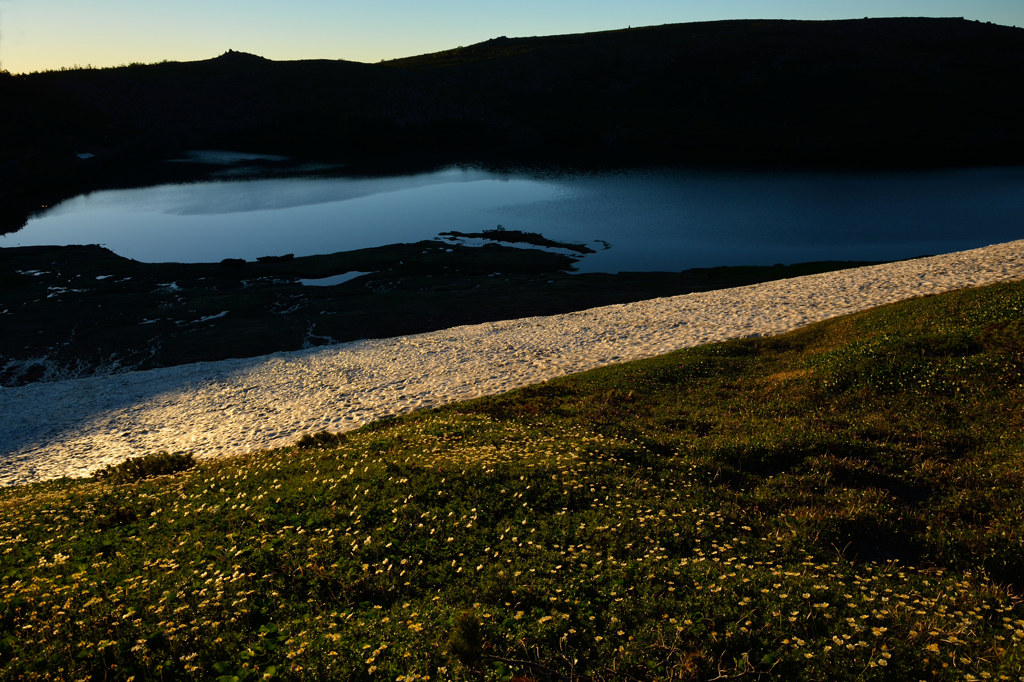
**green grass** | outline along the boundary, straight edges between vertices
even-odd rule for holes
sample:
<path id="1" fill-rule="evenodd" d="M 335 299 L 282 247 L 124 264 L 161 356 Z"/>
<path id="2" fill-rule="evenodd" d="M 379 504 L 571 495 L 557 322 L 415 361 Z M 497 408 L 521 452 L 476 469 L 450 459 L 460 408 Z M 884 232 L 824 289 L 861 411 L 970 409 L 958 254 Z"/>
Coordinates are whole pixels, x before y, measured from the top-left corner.
<path id="1" fill-rule="evenodd" d="M 538 386 L 375 424 L 337 439 L 309 438 L 300 446 L 200 464 L 186 471 L 114 485 L 110 478 L 37 484 L 0 491 L 0 560 L 3 566 L 0 679 L 187 680 L 479 680 L 542 679 L 1024 680 L 1024 608 L 1017 590 L 1024 575 L 1024 415 L 1024 283 L 918 299 L 837 319 L 782 336 L 715 344 L 552 381 Z"/>

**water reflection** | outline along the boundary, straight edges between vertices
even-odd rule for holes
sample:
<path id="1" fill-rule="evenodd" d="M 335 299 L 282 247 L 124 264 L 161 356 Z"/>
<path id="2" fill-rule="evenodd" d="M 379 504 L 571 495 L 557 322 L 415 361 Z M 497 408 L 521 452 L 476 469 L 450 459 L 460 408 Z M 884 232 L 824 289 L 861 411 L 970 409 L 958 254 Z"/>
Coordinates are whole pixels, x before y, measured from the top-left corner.
<path id="1" fill-rule="evenodd" d="M 674 270 L 719 265 L 790 263 L 811 260 L 882 260 L 946 252 L 1024 238 L 1024 167 L 871 173 L 734 172 L 666 169 L 600 173 L 491 172 L 467 167 L 416 175 L 384 178 L 298 178 L 219 182 L 100 192 L 71 199 L 31 220 L 23 230 L 0 239 L 0 245 L 103 243 L 119 254 L 143 261 L 197 262 L 285 253 L 308 255 L 432 238 L 444 231 L 478 232 L 503 224 L 506 228 L 540 233 L 557 241 L 589 244 L 597 251 L 580 260 L 580 271 Z"/>
<path id="2" fill-rule="evenodd" d="M 198 163 L 213 165 L 233 165 L 248 161 L 262 161 L 281 162 L 289 160 L 288 157 L 265 154 L 218 150 L 197 150 L 185 152 L 184 158 L 168 160 L 171 162 Z"/>

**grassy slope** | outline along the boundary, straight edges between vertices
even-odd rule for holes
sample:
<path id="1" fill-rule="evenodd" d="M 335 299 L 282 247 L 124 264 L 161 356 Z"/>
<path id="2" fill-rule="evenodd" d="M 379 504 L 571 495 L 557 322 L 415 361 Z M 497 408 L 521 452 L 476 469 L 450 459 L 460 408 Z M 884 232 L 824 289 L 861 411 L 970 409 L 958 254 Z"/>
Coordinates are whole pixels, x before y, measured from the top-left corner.
<path id="1" fill-rule="evenodd" d="M 1024 362 L 1024 283 L 918 299 L 829 321 L 783 336 L 715 344 L 560 379 L 542 385 L 372 425 L 324 447 L 261 452 L 139 482 L 60 481 L 0 491 L 0 561 L 3 567 L 0 679 L 96 679 L 510 679 L 514 673 L 544 679 L 551 670 L 566 679 L 707 679 L 737 675 L 786 680 L 1019 680 L 1024 672 L 1024 607 L 1016 593 L 997 584 L 1024 579 L 1024 425 L 1021 410 Z"/>

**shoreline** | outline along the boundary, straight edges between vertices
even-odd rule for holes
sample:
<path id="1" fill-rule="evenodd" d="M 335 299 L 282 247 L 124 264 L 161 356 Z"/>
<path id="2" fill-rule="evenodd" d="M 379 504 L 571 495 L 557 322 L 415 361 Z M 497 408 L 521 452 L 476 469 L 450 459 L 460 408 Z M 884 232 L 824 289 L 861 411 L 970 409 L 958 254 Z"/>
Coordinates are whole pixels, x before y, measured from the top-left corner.
<path id="1" fill-rule="evenodd" d="M 823 261 L 777 266 L 728 266 L 680 271 L 608 274 L 572 272 L 574 260 L 563 254 L 490 243 L 485 247 L 432 240 L 311 256 L 262 258 L 253 263 L 231 258 L 218 264 L 138 263 L 98 246 L 0 248 L 1 312 L 5 333 L 0 336 L 0 386 L 15 386 L 238 358 L 247 358 L 365 339 L 390 338 L 506 319 L 556 314 L 879 263 Z M 336 280 L 344 272 L 348 281 L 331 286 L 304 286 Z"/>
<path id="2" fill-rule="evenodd" d="M 736 338 L 779 334 L 830 318 L 920 296 L 1024 278 L 1024 239 L 962 252 L 773 281 L 741 287 L 608 306 L 544 317 L 531 317 L 457 327 L 415 335 L 363 341 L 236 360 L 197 363 L 130 373 L 0 388 L 0 411 L 11 416 L 0 425 L 0 485 L 14 485 L 68 476 L 81 477 L 107 465 L 161 450 L 191 452 L 201 459 L 289 445 L 302 434 L 322 430 L 347 431 L 384 417 L 498 393 L 596 367 L 659 355 L 682 348 Z"/>

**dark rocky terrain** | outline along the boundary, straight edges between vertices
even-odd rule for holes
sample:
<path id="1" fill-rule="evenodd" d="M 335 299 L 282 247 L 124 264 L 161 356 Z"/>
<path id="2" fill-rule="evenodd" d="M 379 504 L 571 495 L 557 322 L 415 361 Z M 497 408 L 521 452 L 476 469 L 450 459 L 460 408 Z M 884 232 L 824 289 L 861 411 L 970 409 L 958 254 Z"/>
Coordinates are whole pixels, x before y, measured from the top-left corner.
<path id="1" fill-rule="evenodd" d="M 267 354 L 367 338 L 385 338 L 489 321 L 552 314 L 853 267 L 865 263 L 827 262 L 768 267 L 724 267 L 669 273 L 569 274 L 574 258 L 554 253 L 492 244 L 474 248 L 451 242 L 428 241 L 297 258 L 271 257 L 252 263 L 233 258 L 217 264 L 143 263 L 126 259 L 98 246 L 0 248 L 0 386 Z M 349 272 L 366 273 L 336 286 L 305 286 L 301 280 L 331 277 Z"/>

